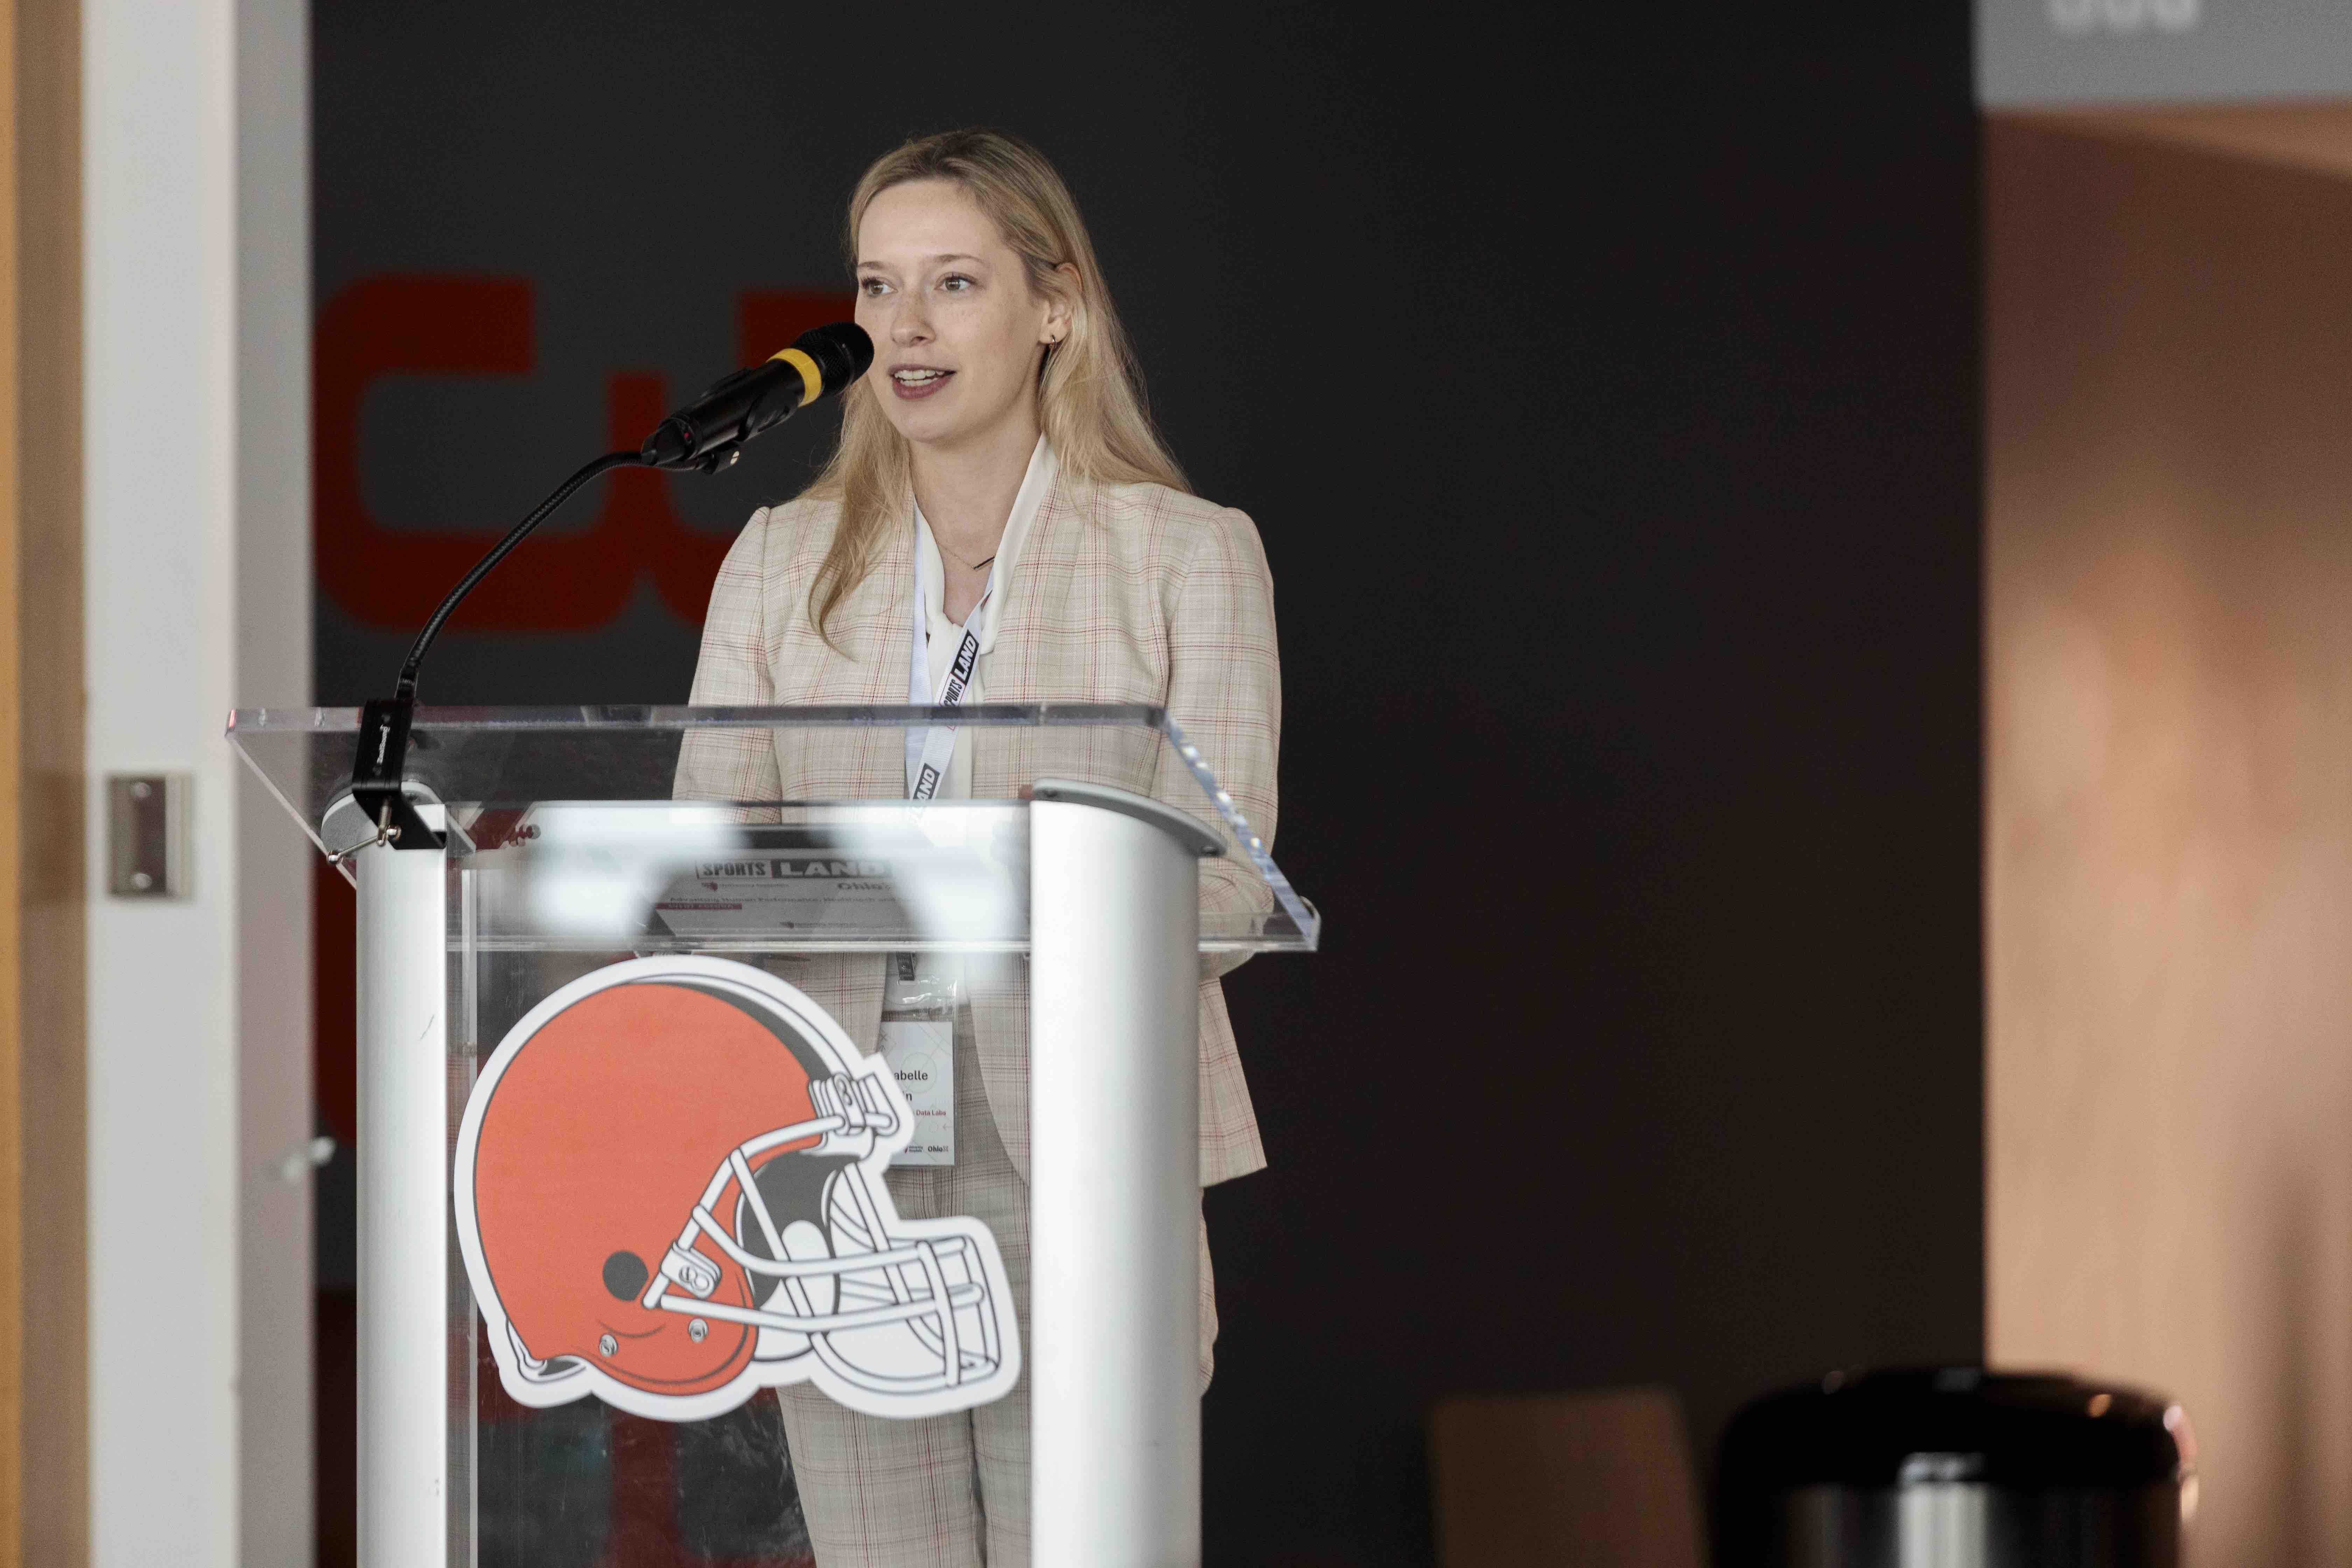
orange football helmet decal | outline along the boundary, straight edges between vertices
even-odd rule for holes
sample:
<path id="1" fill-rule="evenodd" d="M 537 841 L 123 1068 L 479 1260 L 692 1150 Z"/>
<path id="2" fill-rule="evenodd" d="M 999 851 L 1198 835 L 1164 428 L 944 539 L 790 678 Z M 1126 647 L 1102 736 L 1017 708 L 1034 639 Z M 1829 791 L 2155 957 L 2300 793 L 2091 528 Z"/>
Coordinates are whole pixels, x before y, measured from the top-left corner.
<path id="1" fill-rule="evenodd" d="M 901 1220 L 880 1177 L 891 1156 L 912 1137 L 912 1113 L 880 1059 L 862 1058 L 835 1021 L 797 990 L 756 967 L 705 957 L 635 959 L 601 969 L 552 993 L 519 1022 L 482 1067 L 461 1122 L 452 1184 L 462 1254 L 507 1393 L 525 1405 L 546 1407 L 592 1394 L 636 1415 L 685 1422 L 726 1413 L 762 1388 L 810 1381 L 838 1403 L 871 1415 L 910 1418 L 971 1407 L 1002 1396 L 1019 1377 L 1020 1352 L 1009 1285 L 993 1236 L 973 1218 Z"/>

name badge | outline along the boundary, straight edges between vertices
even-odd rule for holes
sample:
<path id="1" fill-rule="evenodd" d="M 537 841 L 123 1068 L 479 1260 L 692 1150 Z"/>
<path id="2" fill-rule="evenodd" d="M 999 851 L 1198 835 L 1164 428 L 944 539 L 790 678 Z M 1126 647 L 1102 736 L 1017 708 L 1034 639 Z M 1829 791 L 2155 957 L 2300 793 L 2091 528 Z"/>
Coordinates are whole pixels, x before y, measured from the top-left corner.
<path id="1" fill-rule="evenodd" d="M 909 1143 L 889 1162 L 894 1166 L 952 1166 L 955 1162 L 953 1023 L 946 1020 L 885 1020 L 880 1026 L 880 1051 L 914 1115 L 914 1132 Z"/>

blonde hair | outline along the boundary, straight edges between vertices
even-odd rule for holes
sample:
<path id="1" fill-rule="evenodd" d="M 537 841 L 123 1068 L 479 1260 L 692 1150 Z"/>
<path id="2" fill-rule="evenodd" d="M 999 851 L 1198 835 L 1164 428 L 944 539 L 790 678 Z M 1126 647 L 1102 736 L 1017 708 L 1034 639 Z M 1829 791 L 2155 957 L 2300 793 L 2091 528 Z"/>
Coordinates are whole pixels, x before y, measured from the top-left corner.
<path id="1" fill-rule="evenodd" d="M 855 267 L 857 228 L 871 204 L 884 190 L 917 181 L 949 180 L 971 196 L 1022 261 L 1031 292 L 1069 297 L 1072 310 L 1066 336 L 1045 350 L 1037 388 L 1040 422 L 1064 471 L 1077 479 L 1106 484 L 1149 482 L 1189 491 L 1187 481 L 1149 416 L 1139 363 L 1111 300 L 1077 205 L 1057 171 L 1036 147 L 1003 131 L 973 127 L 912 140 L 877 159 L 863 174 L 850 199 L 846 236 L 849 262 Z M 839 522 L 811 590 L 811 608 L 822 637 L 833 612 L 872 570 L 886 530 L 910 505 L 912 468 L 909 443 L 890 423 L 866 379 L 844 394 L 842 423 L 836 451 L 804 493 L 840 502 Z M 1058 269 L 1074 268 L 1076 283 Z"/>

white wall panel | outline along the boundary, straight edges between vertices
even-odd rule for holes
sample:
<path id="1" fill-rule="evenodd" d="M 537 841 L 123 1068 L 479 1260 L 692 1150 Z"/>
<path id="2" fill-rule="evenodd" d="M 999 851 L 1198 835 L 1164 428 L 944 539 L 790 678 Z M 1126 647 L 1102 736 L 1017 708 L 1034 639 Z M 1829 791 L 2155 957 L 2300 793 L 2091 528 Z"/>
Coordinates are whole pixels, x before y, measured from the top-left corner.
<path id="1" fill-rule="evenodd" d="M 172 770 L 192 773 L 192 888 L 177 900 L 125 900 L 104 895 L 102 801 L 92 801 L 89 1026 L 91 1459 L 94 1558 L 100 1565 L 250 1564 L 302 1561 L 308 1554 L 308 1201 L 276 1176 L 277 1158 L 307 1126 L 307 868 L 251 795 L 221 734 L 225 711 L 237 702 L 300 699 L 307 686 L 307 242 L 300 6 L 279 0 L 84 0 L 86 461 L 89 773 Z M 296 1467 L 241 1510 L 239 1477 L 266 1458 Z M 267 944 L 240 949 L 240 917 Z"/>

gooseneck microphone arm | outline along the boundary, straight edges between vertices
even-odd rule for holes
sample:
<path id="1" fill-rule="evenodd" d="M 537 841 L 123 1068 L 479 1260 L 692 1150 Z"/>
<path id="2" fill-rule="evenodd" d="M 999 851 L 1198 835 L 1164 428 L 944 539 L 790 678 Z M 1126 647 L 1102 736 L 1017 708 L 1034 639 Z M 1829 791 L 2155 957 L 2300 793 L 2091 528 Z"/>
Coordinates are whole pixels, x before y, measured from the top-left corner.
<path id="1" fill-rule="evenodd" d="M 589 480 L 615 468 L 635 466 L 713 472 L 734 462 L 743 444 L 809 404 L 844 390 L 865 374 L 873 360 L 873 345 L 864 331 L 847 322 L 813 329 L 770 361 L 722 379 L 656 427 L 639 450 L 608 452 L 576 471 L 493 545 L 447 594 L 421 630 L 402 665 L 393 697 L 370 700 L 362 711 L 350 791 L 353 802 L 377 827 L 373 843 L 412 848 L 440 847 L 446 837 L 425 823 L 404 786 L 420 668 L 438 635 L 459 605 L 534 529 Z"/>
<path id="2" fill-rule="evenodd" d="M 415 640 L 400 669 L 393 697 L 365 703 L 350 787 L 353 803 L 376 827 L 373 843 L 412 847 L 440 847 L 446 836 L 426 825 L 404 789 L 405 764 L 421 665 L 442 628 L 465 598 L 541 523 L 588 481 L 609 470 L 645 462 L 639 452 L 617 451 L 604 455 L 575 472 L 494 544 L 446 594 Z M 339 852 L 337 858 L 356 851 L 356 847 Z"/>
<path id="3" fill-rule="evenodd" d="M 414 701 L 421 665 L 441 629 L 460 604 L 530 532 L 585 483 L 609 470 L 645 463 L 640 452 L 622 450 L 605 454 L 576 471 L 525 518 L 507 532 L 451 589 L 418 634 L 402 667 L 395 688 L 395 699 Z"/>

